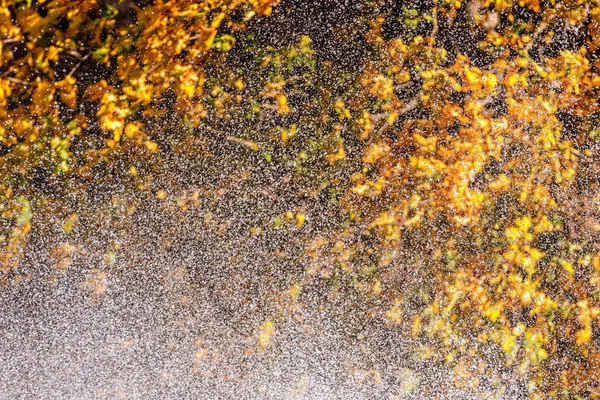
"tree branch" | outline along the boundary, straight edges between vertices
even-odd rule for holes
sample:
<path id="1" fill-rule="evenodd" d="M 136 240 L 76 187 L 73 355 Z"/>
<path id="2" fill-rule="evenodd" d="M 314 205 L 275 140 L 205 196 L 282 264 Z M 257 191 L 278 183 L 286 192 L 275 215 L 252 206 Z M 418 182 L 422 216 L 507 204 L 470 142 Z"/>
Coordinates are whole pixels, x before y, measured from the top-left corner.
<path id="1" fill-rule="evenodd" d="M 80 60 L 71 70 L 67 75 L 66 77 L 70 77 L 74 74 L 84 61 L 88 59 L 90 54 L 89 53 L 80 59 Z"/>
<path id="2" fill-rule="evenodd" d="M 398 114 L 399 116 L 413 110 L 417 107 L 419 103 L 419 99 L 423 93 L 422 91 L 414 98 L 401 109 Z M 387 123 L 387 120 L 378 130 L 376 134 L 377 134 L 377 136 L 381 135 L 385 130 L 391 126 L 391 125 Z M 383 114 L 378 114 L 381 115 Z"/>
<path id="3" fill-rule="evenodd" d="M 34 84 L 27 82 L 23 81 L 16 78 L 11 77 L 7 77 L 6 79 L 11 82 L 14 83 L 24 86 L 31 86 Z"/>
<path id="4" fill-rule="evenodd" d="M 437 6 L 433 8 L 432 16 L 433 28 L 430 34 L 430 35 L 433 39 L 438 34 L 439 30 L 439 24 L 438 17 Z"/>
<path id="5" fill-rule="evenodd" d="M 536 29 L 532 36 L 531 40 L 527 43 L 524 49 L 525 52 L 529 53 L 534 44 L 542 33 L 547 28 L 549 24 L 545 21 L 543 21 Z"/>

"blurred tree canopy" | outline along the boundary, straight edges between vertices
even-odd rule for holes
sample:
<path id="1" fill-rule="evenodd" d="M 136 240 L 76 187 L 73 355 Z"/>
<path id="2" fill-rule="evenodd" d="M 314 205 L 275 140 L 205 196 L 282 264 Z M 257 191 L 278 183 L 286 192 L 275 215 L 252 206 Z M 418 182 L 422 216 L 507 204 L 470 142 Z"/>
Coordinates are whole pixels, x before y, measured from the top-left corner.
<path id="1" fill-rule="evenodd" d="M 214 230 L 240 229 L 250 235 L 270 235 L 275 228 L 296 232 L 294 247 L 302 270 L 292 273 L 287 297 L 296 302 L 315 281 L 325 282 L 339 297 L 351 292 L 391 325 L 409 326 L 421 355 L 447 364 L 466 377 L 456 385 L 479 385 L 476 376 L 497 360 L 527 377 L 531 398 L 594 397 L 600 393 L 600 85 L 600 3 L 594 0 L 438 0 L 416 1 L 366 0 L 345 1 L 207 0 L 0 0 L 0 279 L 6 286 L 32 277 L 20 265 L 35 231 L 60 237 L 52 253 L 58 269 L 65 270 L 77 245 L 65 239 L 78 224 L 73 204 L 85 204 L 98 208 L 116 207 L 110 193 L 118 186 L 183 213 L 201 203 L 216 208 L 231 184 L 242 189 L 238 192 L 265 191 L 278 200 L 277 207 L 219 222 L 207 218 L 202 222 Z M 269 319 L 261 328 L 260 345 L 267 348 L 275 326 Z M 89 283 L 100 296 L 106 292 L 103 273 L 94 272 Z M 211 187 L 204 192 L 183 190 L 199 177 Z M 120 208 L 124 219 L 137 211 L 132 204 Z M 416 290 L 402 282 L 420 282 Z"/>

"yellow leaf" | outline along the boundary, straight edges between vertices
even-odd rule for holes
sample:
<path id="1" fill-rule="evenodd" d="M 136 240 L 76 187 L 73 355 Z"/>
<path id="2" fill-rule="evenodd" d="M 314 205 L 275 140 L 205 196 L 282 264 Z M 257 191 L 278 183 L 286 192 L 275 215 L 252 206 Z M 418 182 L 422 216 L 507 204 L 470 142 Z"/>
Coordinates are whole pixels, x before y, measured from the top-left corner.
<path id="1" fill-rule="evenodd" d="M 386 313 L 386 317 L 391 323 L 396 324 L 400 324 L 402 321 L 402 304 L 401 300 L 396 300 L 392 309 L 387 312 Z"/>
<path id="2" fill-rule="evenodd" d="M 531 220 L 530 218 L 525 216 L 515 221 L 518 228 L 523 232 L 528 232 L 532 224 Z"/>
<path id="3" fill-rule="evenodd" d="M 390 151 L 390 147 L 384 143 L 378 143 L 370 145 L 365 151 L 365 154 L 363 158 L 363 162 L 368 164 L 372 164 L 378 160 L 386 155 Z"/>
<path id="4" fill-rule="evenodd" d="M 391 213 L 387 212 L 383 212 L 372 222 L 370 223 L 368 227 L 369 229 L 373 229 L 374 227 L 383 226 L 387 225 L 394 224 L 398 221 L 397 217 Z"/>
<path id="5" fill-rule="evenodd" d="M 297 128 L 296 124 L 293 124 L 290 129 L 284 129 L 281 133 L 281 138 L 284 143 L 286 143 L 292 139 L 296 134 Z"/>
<path id="6" fill-rule="evenodd" d="M 146 140 L 145 143 L 146 148 L 150 151 L 150 152 L 155 153 L 158 151 L 158 144 L 150 140 Z"/>
<path id="7" fill-rule="evenodd" d="M 139 125 L 134 123 L 128 123 L 125 128 L 125 134 L 127 138 L 131 138 L 130 139 L 135 137 L 139 130 Z"/>
<path id="8" fill-rule="evenodd" d="M 560 259 L 559 262 L 563 267 L 567 273 L 572 274 L 574 274 L 574 271 L 573 264 L 565 260 Z"/>
<path id="9" fill-rule="evenodd" d="M 301 286 L 299 283 L 295 283 L 297 284 L 292 285 L 289 290 L 290 295 L 293 299 L 297 299 L 301 292 Z"/>
<path id="10" fill-rule="evenodd" d="M 239 90 L 243 90 L 244 88 L 244 84 L 242 80 L 241 79 L 237 79 L 234 83 L 234 86 Z"/>
<path id="11" fill-rule="evenodd" d="M 274 323 L 270 320 L 266 320 L 260 328 L 260 333 L 258 339 L 259 344 L 262 348 L 266 348 L 270 343 L 275 331 Z"/>
<path id="12" fill-rule="evenodd" d="M 421 320 L 419 316 L 417 316 L 414 321 L 412 330 L 412 334 L 413 336 L 417 336 L 420 332 L 421 322 Z"/>
<path id="13" fill-rule="evenodd" d="M 378 295 L 382 292 L 382 290 L 381 281 L 377 279 L 373 284 L 372 287 L 373 294 Z"/>
<path id="14" fill-rule="evenodd" d="M 286 115 L 290 113 L 290 108 L 288 104 L 287 97 L 282 93 L 277 96 L 278 112 L 281 115 Z"/>
<path id="15" fill-rule="evenodd" d="M 576 344 L 578 345 L 582 345 L 590 341 L 592 333 L 592 331 L 591 327 L 587 327 L 584 329 L 582 329 L 576 332 Z"/>
<path id="16" fill-rule="evenodd" d="M 345 150 L 343 145 L 340 145 L 336 153 L 330 154 L 327 157 L 327 159 L 330 164 L 333 164 L 338 161 L 346 158 L 346 155 Z"/>
<path id="17" fill-rule="evenodd" d="M 510 334 L 505 334 L 502 341 L 502 347 L 504 351 L 508 354 L 510 354 L 514 348 L 516 344 L 515 337 Z"/>
<path id="18" fill-rule="evenodd" d="M 304 226 L 305 218 L 306 218 L 304 214 L 298 213 L 297 213 L 295 217 L 296 217 L 296 224 L 297 228 L 302 228 L 303 224 Z"/>
<path id="19" fill-rule="evenodd" d="M 78 218 L 78 215 L 74 213 L 63 223 L 63 229 L 66 231 L 64 232 L 70 233 L 73 229 Z"/>
<path id="20" fill-rule="evenodd" d="M 510 185 L 510 181 L 506 175 L 505 174 L 501 174 L 496 180 L 490 183 L 489 184 L 489 188 L 492 190 L 497 191 L 504 190 L 508 189 Z"/>
<path id="21" fill-rule="evenodd" d="M 517 228 L 513 227 L 509 227 L 508 229 L 507 227 L 505 234 L 506 238 L 513 241 L 518 239 L 521 235 L 521 233 Z"/>
<path id="22" fill-rule="evenodd" d="M 433 136 L 434 137 L 427 138 L 418 134 L 414 134 L 413 136 L 416 142 L 420 145 L 422 150 L 425 151 L 432 152 L 436 151 L 437 137 Z"/>

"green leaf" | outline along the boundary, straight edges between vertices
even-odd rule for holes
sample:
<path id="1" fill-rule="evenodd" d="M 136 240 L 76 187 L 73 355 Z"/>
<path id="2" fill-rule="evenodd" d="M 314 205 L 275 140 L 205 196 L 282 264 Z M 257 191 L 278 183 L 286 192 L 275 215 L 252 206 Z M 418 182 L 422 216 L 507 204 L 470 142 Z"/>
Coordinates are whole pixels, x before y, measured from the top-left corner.
<path id="1" fill-rule="evenodd" d="M 17 204 L 21 206 L 21 212 L 17 215 L 16 219 L 16 223 L 21 226 L 25 225 L 25 224 L 29 223 L 32 217 L 32 213 L 29 201 L 23 196 L 19 196 L 16 200 Z"/>

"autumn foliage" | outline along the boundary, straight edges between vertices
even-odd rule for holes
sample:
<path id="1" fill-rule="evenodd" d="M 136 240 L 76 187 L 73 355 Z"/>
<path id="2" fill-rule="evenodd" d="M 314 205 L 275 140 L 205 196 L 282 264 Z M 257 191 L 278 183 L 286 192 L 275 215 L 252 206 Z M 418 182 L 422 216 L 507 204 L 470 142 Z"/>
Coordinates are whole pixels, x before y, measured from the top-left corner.
<path id="1" fill-rule="evenodd" d="M 297 3 L 265 0 L 125 1 L 93 0 L 0 0 L 0 281 L 8 284 L 29 278 L 19 271 L 31 231 L 44 231 L 54 212 L 67 233 L 78 221 L 63 198 L 93 202 L 94 188 L 116 181 L 133 191 L 147 193 L 158 204 L 168 196 L 160 185 L 187 160 L 210 160 L 210 166 L 195 172 L 206 177 L 221 176 L 221 185 L 246 185 L 253 190 L 266 190 L 281 199 L 281 208 L 251 224 L 249 235 L 261 235 L 283 228 L 299 234 L 301 247 L 295 250 L 304 272 L 290 277 L 292 285 L 282 291 L 286 304 L 302 301 L 301 291 L 318 281 L 329 283 L 332 291 L 344 296 L 345 284 L 389 324 L 412 334 L 420 355 L 456 369 L 459 385 L 479 386 L 477 375 L 492 374 L 499 362 L 526 377 L 532 398 L 597 396 L 600 391 L 600 111 L 597 98 L 600 92 L 600 4 L 590 0 L 514 0 L 394 2 L 383 0 L 360 0 L 351 18 L 340 17 L 331 31 L 316 38 L 304 35 L 271 42 L 253 31 L 255 24 L 270 24 L 274 7 L 295 7 Z M 170 206 L 181 213 L 210 197 L 216 205 L 227 189 L 215 185 L 210 193 L 186 192 L 183 180 L 169 187 L 180 196 Z M 65 270 L 77 246 L 67 241 L 54 251 L 57 268 Z M 267 348 L 277 323 L 268 319 L 260 328 L 259 347 Z M 103 273 L 92 270 L 89 283 L 97 295 L 105 294 Z M 350 45 L 349 60 L 325 52 L 324 48 Z M 236 220 L 204 223 L 213 230 L 235 229 Z M 125 218 L 136 210 L 125 209 Z"/>

